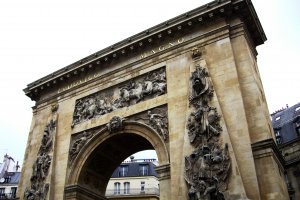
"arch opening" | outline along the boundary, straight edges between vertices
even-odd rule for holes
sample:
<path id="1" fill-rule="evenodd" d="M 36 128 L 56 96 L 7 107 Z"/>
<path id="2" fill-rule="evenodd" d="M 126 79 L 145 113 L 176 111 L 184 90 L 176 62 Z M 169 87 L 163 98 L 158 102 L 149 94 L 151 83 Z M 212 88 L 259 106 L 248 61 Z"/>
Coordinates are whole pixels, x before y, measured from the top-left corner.
<path id="1" fill-rule="evenodd" d="M 92 139 L 81 151 L 75 161 L 69 173 L 68 185 L 65 190 L 66 199 L 106 199 L 105 196 L 107 185 L 115 169 L 128 157 L 137 152 L 145 150 L 155 150 L 155 151 L 160 162 L 164 164 L 169 163 L 169 156 L 164 142 L 160 136 L 150 127 L 136 122 L 131 123 L 126 123 L 124 129 L 115 133 L 108 133 L 107 130 L 99 134 L 100 136 Z M 80 192 L 82 197 L 78 197 Z M 69 193 L 75 193 L 72 195 Z M 90 198 L 86 197 L 90 195 Z"/>

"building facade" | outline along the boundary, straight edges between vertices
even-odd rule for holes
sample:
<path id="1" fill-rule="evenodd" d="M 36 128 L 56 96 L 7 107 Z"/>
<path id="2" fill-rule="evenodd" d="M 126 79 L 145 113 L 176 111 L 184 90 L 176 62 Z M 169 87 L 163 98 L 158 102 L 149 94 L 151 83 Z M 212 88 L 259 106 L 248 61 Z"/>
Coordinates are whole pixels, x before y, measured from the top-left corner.
<path id="1" fill-rule="evenodd" d="M 275 112 L 271 115 L 272 119 L 272 123 L 277 144 L 285 160 L 285 165 L 287 180 L 288 187 L 290 196 L 290 199 L 297 200 L 295 199 L 300 199 L 300 103 L 290 106 Z"/>
<path id="2" fill-rule="evenodd" d="M 0 199 L 16 199 L 17 190 L 20 176 L 20 172 L 18 171 L 19 167 L 18 163 L 15 163 L 14 159 L 6 154 L 4 157 L 3 163 L 0 163 Z"/>
<path id="3" fill-rule="evenodd" d="M 155 200 L 159 199 L 159 183 L 155 169 L 156 165 L 155 164 L 156 159 L 131 159 L 130 161 L 124 162 L 114 171 L 111 178 L 108 183 L 105 196 L 109 199 L 128 199 Z"/>
<path id="4" fill-rule="evenodd" d="M 266 37 L 251 0 L 218 0 L 177 16 L 82 59 L 28 85 L 24 90 L 27 96 L 36 101 L 19 186 L 18 194 L 21 199 L 55 199 L 78 200 L 108 199 L 105 195 L 108 182 L 115 169 L 130 155 L 143 150 L 155 150 L 160 164 L 155 168 L 159 180 L 160 196 L 161 200 L 212 199 L 288 199 L 288 191 L 285 183 L 284 164 L 275 144 L 272 126 L 256 61 L 256 47 L 264 43 Z"/>

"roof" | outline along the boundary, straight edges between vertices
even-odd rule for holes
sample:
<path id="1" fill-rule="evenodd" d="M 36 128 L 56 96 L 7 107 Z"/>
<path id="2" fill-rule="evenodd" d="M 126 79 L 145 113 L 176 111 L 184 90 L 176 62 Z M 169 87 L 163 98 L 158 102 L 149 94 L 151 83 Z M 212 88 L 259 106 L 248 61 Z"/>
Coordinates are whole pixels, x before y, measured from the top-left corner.
<path id="1" fill-rule="evenodd" d="M 140 166 L 144 166 L 147 165 L 148 167 L 148 172 L 147 176 L 153 176 L 157 177 L 157 174 L 155 170 L 155 165 L 151 162 L 130 162 L 126 163 L 122 163 L 118 168 L 116 168 L 111 177 L 111 178 L 128 177 L 138 177 L 142 176 L 140 173 Z M 125 176 L 119 176 L 119 172 L 122 166 L 128 167 L 128 171 Z"/>
<path id="2" fill-rule="evenodd" d="M 274 130 L 276 130 L 280 131 L 280 134 L 283 140 L 283 143 L 285 143 L 295 139 L 298 137 L 300 137 L 296 132 L 295 122 L 300 121 L 300 103 L 298 103 L 294 105 L 278 111 L 276 113 L 272 114 L 272 125 Z"/>
<path id="3" fill-rule="evenodd" d="M 274 129 L 278 129 L 283 127 L 284 125 L 289 124 L 289 123 L 294 121 L 297 117 L 300 117 L 300 106 L 300 102 L 292 106 L 285 109 L 283 109 L 272 115 L 272 124 Z M 299 109 L 297 109 L 298 107 Z"/>
<path id="4" fill-rule="evenodd" d="M 262 44 L 266 41 L 266 37 L 255 10 L 251 1 L 252 0 L 216 0 L 195 9 L 182 14 L 137 34 L 123 40 L 82 59 L 27 85 L 27 86 L 24 90 L 25 94 L 33 100 L 38 101 L 41 93 L 51 89 L 53 87 L 57 87 L 58 84 L 73 76 L 79 76 L 79 74 L 95 68 L 95 66 L 100 66 L 99 64 L 107 63 L 113 60 L 124 58 L 130 54 L 132 56 L 142 49 L 150 45 L 142 45 L 145 44 L 149 44 L 149 41 L 156 43 L 166 39 L 167 37 L 171 37 L 175 35 L 184 35 L 194 27 L 200 27 L 207 22 L 218 18 L 219 17 L 230 17 L 234 15 L 242 18 L 245 25 L 250 33 L 250 36 L 255 46 Z M 146 59 L 145 57 L 139 61 Z"/>

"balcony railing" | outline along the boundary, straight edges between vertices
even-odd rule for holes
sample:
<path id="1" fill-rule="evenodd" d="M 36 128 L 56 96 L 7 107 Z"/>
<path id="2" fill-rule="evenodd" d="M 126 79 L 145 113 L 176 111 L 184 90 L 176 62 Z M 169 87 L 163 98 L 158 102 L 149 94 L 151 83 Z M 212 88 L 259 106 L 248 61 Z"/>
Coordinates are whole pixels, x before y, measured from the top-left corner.
<path id="1" fill-rule="evenodd" d="M 4 200 L 9 200 L 16 199 L 16 194 L 14 193 L 1 193 L 0 195 L 0 199 L 2 200 L 6 199 Z"/>
<path id="2" fill-rule="evenodd" d="M 125 191 L 121 189 L 120 191 L 112 190 L 106 190 L 106 195 L 104 196 L 126 196 L 135 195 L 133 196 L 140 195 L 155 195 L 159 196 L 159 189 L 157 188 L 146 188 L 143 190 L 142 190 L 139 188 L 130 188 L 129 190 Z"/>

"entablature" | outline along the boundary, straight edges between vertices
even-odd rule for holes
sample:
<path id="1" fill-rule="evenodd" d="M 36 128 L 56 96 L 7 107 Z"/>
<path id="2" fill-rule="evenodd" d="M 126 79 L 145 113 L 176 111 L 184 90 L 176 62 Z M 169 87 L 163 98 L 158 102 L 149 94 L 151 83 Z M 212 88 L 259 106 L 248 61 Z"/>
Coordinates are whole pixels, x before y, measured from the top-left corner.
<path id="1" fill-rule="evenodd" d="M 215 0 L 205 5 L 180 15 L 155 26 L 110 46 L 61 69 L 38 80 L 27 85 L 23 92 L 33 100 L 39 101 L 41 94 L 47 91 L 51 88 L 57 88 L 58 92 L 63 83 L 75 76 L 81 84 L 90 81 L 93 77 L 84 75 L 89 71 L 95 70 L 95 68 L 104 68 L 116 62 L 117 60 L 133 58 L 132 63 L 140 62 L 149 58 L 151 54 L 157 51 L 167 51 L 178 44 L 183 42 L 183 36 L 208 23 L 223 18 L 229 18 L 235 16 L 239 17 L 243 22 L 249 31 L 255 46 L 263 44 L 266 39 L 264 32 L 253 6 L 250 0 Z M 158 48 L 154 49 L 146 50 L 150 46 L 155 46 Z M 99 74 L 93 73 L 95 79 L 100 76 Z M 159 46 L 160 42 L 163 46 Z M 165 41 L 170 41 L 166 43 Z"/>

